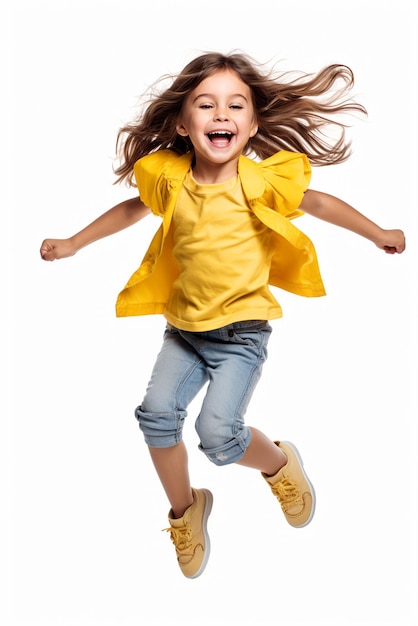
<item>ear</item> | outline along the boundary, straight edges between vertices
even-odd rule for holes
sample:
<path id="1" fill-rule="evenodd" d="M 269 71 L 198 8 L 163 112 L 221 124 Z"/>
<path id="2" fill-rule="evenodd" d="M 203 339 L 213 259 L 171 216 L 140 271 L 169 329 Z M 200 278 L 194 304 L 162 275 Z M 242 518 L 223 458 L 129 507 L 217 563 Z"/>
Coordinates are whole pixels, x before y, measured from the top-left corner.
<path id="1" fill-rule="evenodd" d="M 182 122 L 180 120 L 176 125 L 176 130 L 179 135 L 184 137 L 188 136 L 188 132 L 186 128 Z"/>
<path id="2" fill-rule="evenodd" d="M 258 130 L 258 125 L 255 121 L 250 131 L 250 136 L 251 138 L 255 136 L 257 134 Z"/>

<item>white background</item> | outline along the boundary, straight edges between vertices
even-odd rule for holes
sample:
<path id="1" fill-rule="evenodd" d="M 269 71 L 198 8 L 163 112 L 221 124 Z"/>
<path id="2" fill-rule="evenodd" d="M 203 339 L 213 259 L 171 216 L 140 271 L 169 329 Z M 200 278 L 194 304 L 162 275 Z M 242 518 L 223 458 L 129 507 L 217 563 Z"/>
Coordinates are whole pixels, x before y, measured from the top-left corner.
<path id="1" fill-rule="evenodd" d="M 227 624 L 302 626 L 405 626 L 415 623 L 417 571 L 416 354 L 417 229 L 416 212 L 416 24 L 409 1 L 259 1 L 247 4 L 227 1 L 53 0 L 14 3 L 14 118 L 12 162 L 15 170 L 15 249 L 4 265 L 4 275 L 15 274 L 12 298 L 15 334 L 14 493 L 14 575 L 9 568 L 4 586 L 8 625 L 99 626 Z M 39 247 L 45 237 L 68 237 L 135 190 L 113 185 L 114 146 L 118 128 L 133 117 L 139 95 L 162 74 L 176 72 L 200 52 L 242 50 L 262 62 L 279 62 L 279 68 L 315 71 L 332 62 L 351 65 L 356 77 L 354 94 L 370 111 L 367 120 L 354 119 L 349 134 L 353 141 L 353 155 L 346 164 L 314 170 L 312 187 L 341 197 L 384 227 L 405 229 L 409 249 L 401 256 L 387 256 L 364 239 L 306 216 L 297 223 L 315 242 L 328 295 L 316 300 L 275 292 L 284 307 L 284 318 L 275 322 L 267 365 L 246 419 L 272 437 L 296 442 L 317 492 L 317 513 L 311 525 L 299 531 L 289 527 L 259 473 L 236 466 L 216 468 L 198 450 L 193 424 L 200 403 L 191 406 L 186 431 L 193 485 L 210 487 L 215 498 L 210 524 L 213 554 L 202 577 L 190 581 L 181 575 L 168 534 L 159 531 L 167 525 L 168 506 L 132 412 L 140 402 L 160 343 L 164 323 L 161 317 L 115 319 L 115 297 L 139 262 L 157 224 L 152 217 L 124 232 L 90 246 L 71 259 L 48 264 L 40 260 Z"/>

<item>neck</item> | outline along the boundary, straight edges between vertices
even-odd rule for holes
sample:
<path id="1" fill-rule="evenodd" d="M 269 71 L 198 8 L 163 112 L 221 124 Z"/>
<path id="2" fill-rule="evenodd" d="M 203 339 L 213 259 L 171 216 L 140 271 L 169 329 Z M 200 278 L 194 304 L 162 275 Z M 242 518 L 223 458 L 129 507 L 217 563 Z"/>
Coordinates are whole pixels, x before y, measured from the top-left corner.
<path id="1" fill-rule="evenodd" d="M 234 161 L 222 164 L 203 163 L 196 161 L 193 167 L 193 176 L 196 182 L 203 184 L 214 184 L 224 182 L 237 176 L 238 168 L 238 159 Z"/>

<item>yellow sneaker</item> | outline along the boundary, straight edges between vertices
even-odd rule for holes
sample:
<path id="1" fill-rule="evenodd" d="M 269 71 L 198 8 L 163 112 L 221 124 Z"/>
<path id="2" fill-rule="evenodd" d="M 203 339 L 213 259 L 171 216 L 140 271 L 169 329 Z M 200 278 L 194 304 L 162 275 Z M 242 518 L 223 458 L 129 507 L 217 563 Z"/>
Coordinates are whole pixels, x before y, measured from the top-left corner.
<path id="1" fill-rule="evenodd" d="M 280 502 L 282 509 L 288 523 L 294 527 L 305 527 L 312 519 L 315 508 L 315 492 L 304 470 L 301 458 L 295 446 L 288 442 L 275 442 L 283 451 L 287 455 L 288 460 L 285 466 L 281 468 L 277 474 L 273 476 L 269 476 L 263 473 L 262 475 L 269 485 L 273 493 Z"/>
<path id="2" fill-rule="evenodd" d="M 168 519 L 170 524 L 170 528 L 164 529 L 171 533 L 171 539 L 175 547 L 177 555 L 178 563 L 183 574 L 189 578 L 197 578 L 204 570 L 208 562 L 210 551 L 210 540 L 207 531 L 207 521 L 212 508 L 213 498 L 212 493 L 206 489 L 192 489 L 194 500 L 193 504 L 186 510 L 181 518 L 173 519 L 170 511 Z"/>

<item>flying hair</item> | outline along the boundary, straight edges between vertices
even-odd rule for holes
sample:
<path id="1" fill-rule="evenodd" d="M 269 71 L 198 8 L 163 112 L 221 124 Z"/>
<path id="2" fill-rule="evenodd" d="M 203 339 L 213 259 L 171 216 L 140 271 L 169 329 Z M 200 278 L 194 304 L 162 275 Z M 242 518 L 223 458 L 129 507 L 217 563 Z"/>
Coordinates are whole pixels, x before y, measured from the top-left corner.
<path id="1" fill-rule="evenodd" d="M 246 54 L 234 52 L 227 54 L 209 52 L 199 56 L 187 64 L 181 72 L 174 76 L 164 75 L 150 89 L 151 94 L 145 102 L 135 120 L 120 128 L 117 136 L 116 149 L 120 164 L 114 170 L 117 177 L 116 183 L 124 181 L 130 186 L 135 186 L 133 175 L 133 166 L 138 159 L 157 150 L 170 149 L 180 155 L 194 150 L 188 138 L 177 135 L 176 124 L 187 96 L 206 78 L 219 71 L 230 70 L 235 72 L 251 91 L 258 129 L 256 135 L 250 139 L 243 153 L 262 160 L 281 150 L 287 150 L 305 153 L 313 166 L 325 166 L 346 161 L 351 153 L 351 143 L 346 137 L 347 122 L 342 121 L 341 117 L 356 114 L 367 114 L 365 107 L 349 96 L 355 82 L 353 72 L 348 66 L 337 64 L 328 65 L 316 73 L 279 72 L 272 68 L 268 69 Z M 159 93 L 157 87 L 170 79 L 172 84 Z"/>

